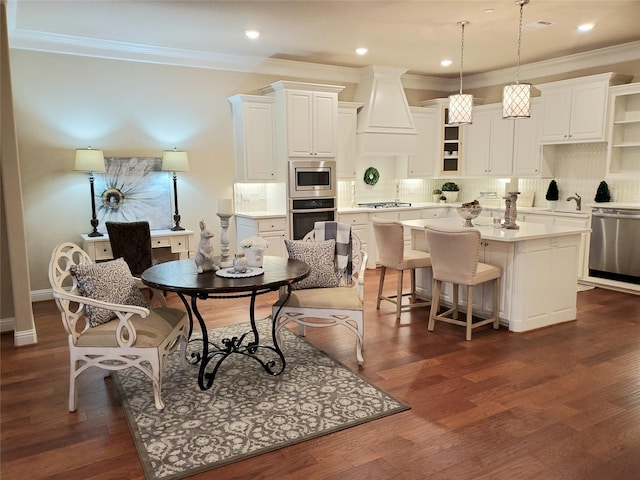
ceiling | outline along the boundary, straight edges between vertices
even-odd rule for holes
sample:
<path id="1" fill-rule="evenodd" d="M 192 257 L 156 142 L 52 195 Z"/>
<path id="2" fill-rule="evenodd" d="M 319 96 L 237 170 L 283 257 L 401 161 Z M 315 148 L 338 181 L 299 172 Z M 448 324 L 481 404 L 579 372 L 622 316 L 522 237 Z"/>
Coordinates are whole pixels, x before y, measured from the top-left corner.
<path id="1" fill-rule="evenodd" d="M 518 22 L 520 10 L 513 0 L 331 1 L 262 1 L 172 0 L 157 1 L 99 0 L 7 0 L 10 47 L 96 55 L 95 50 L 129 52 L 133 56 L 166 54 L 190 56 L 207 55 L 228 63 L 249 59 L 254 64 L 276 59 L 344 67 L 382 65 L 406 68 L 409 73 L 444 79 L 455 79 L 459 74 L 461 29 L 457 22 L 465 20 L 471 23 L 465 28 L 464 75 L 478 75 L 515 66 L 517 55 Z M 640 0 L 578 1 L 532 0 L 524 8 L 521 53 L 521 64 L 545 61 L 640 40 Z M 258 40 L 248 40 L 244 34 L 245 29 L 257 29 L 262 33 Z M 577 33 L 576 26 L 588 22 L 596 24 L 592 31 Z M 365 56 L 356 56 L 354 49 L 363 46 L 370 50 Z M 447 69 L 439 64 L 445 57 L 454 61 Z M 634 46 L 636 60 L 640 60 L 640 44 Z M 540 22 L 551 22 L 542 28 Z"/>

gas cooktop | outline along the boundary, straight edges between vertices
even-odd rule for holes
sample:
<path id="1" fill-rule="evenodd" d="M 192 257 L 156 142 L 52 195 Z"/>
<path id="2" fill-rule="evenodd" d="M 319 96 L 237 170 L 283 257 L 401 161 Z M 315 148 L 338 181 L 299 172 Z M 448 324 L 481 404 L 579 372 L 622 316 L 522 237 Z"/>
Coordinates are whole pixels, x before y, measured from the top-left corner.
<path id="1" fill-rule="evenodd" d="M 410 207 L 412 203 L 392 202 L 372 202 L 370 203 L 359 203 L 358 206 L 368 208 L 384 208 L 405 207 Z"/>

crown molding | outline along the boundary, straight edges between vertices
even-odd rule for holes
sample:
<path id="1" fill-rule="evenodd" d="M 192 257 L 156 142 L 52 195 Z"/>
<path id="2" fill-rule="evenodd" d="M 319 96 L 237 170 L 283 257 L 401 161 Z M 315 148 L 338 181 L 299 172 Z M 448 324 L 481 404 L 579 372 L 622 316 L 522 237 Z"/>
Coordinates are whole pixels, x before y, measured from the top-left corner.
<path id="1" fill-rule="evenodd" d="M 610 47 L 603 48 L 582 53 L 521 65 L 519 75 L 520 80 L 530 80 L 592 68 L 633 61 L 640 60 L 640 40 Z M 472 89 L 512 83 L 516 74 L 516 67 L 470 76 L 465 76 L 464 82 L 466 89 Z"/>
<path id="2" fill-rule="evenodd" d="M 47 32 L 16 28 L 14 22 L 9 22 L 9 48 L 15 49 L 127 61 L 259 74 L 355 84 L 359 83 L 359 68 L 343 67 L 254 56 L 236 56 L 195 50 L 181 49 Z M 640 60 L 640 41 L 637 41 L 582 53 L 541 61 L 520 66 L 520 80 L 533 79 L 631 61 Z M 408 88 L 452 92 L 458 89 L 459 78 L 444 78 L 411 74 L 404 74 L 402 78 L 403 87 Z M 465 77 L 464 81 L 467 90 L 511 83 L 515 77 L 516 69 L 515 67 Z"/>

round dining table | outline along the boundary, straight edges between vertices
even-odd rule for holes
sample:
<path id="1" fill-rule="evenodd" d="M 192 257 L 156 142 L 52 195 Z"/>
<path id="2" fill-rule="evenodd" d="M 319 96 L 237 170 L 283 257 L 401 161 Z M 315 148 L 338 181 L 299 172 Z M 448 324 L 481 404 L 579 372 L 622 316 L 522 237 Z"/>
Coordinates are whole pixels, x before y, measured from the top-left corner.
<path id="1" fill-rule="evenodd" d="M 285 287 L 287 298 L 291 291 L 291 285 L 309 275 L 310 267 L 302 261 L 274 256 L 264 256 L 262 269 L 253 267 L 243 274 L 237 273 L 230 269 L 225 269 L 220 272 L 210 271 L 198 273 L 194 259 L 176 260 L 157 264 L 144 271 L 141 277 L 143 283 L 153 288 L 178 294 L 185 306 L 190 321 L 189 336 L 190 343 L 193 330 L 193 316 L 197 319 L 202 335 L 202 351 L 192 353 L 192 361 L 199 364 L 198 385 L 204 390 L 211 388 L 217 372 L 224 360 L 233 354 L 240 354 L 251 358 L 258 362 L 266 372 L 272 375 L 280 375 L 284 370 L 286 362 L 277 340 L 275 332 L 275 319 L 271 318 L 271 331 L 272 343 L 261 343 L 255 317 L 255 301 L 257 296 Z M 210 299 L 226 299 L 250 296 L 249 316 L 250 330 L 238 337 L 223 338 L 219 341 L 210 340 L 205 322 L 198 308 L 198 301 Z M 213 368 L 208 370 L 208 366 L 214 359 Z M 219 276 L 222 272 L 227 276 Z"/>

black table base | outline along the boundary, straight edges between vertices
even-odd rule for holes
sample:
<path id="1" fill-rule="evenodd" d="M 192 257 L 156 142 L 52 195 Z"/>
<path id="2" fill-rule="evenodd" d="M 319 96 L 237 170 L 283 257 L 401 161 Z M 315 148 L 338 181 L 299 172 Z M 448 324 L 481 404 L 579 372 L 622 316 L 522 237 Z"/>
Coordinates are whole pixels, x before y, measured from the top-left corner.
<path id="1" fill-rule="evenodd" d="M 178 294 L 185 306 L 189 319 L 189 342 L 199 342 L 200 340 L 191 338 L 193 330 L 193 315 L 197 318 L 202 334 L 202 351 L 192 352 L 190 362 L 192 364 L 199 364 L 198 384 L 202 390 L 210 389 L 221 364 L 231 355 L 238 354 L 254 359 L 269 374 L 275 376 L 279 375 L 284 371 L 286 364 L 285 358 L 278 344 L 276 333 L 276 320 L 278 315 L 272 320 L 271 333 L 273 345 L 261 344 L 255 318 L 255 300 L 257 296 L 276 290 L 271 288 L 261 290 L 254 290 L 250 294 L 228 295 L 216 295 L 201 293 L 190 295 L 191 299 L 190 305 L 183 293 Z M 217 343 L 209 339 L 207 328 L 197 304 L 197 300 L 217 299 L 242 298 L 250 296 L 250 322 L 251 330 L 246 332 L 239 337 L 223 338 Z M 287 285 L 287 299 L 290 294 L 291 288 Z M 208 370 L 209 364 L 213 365 L 212 369 Z"/>

